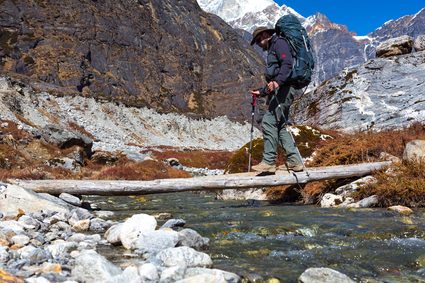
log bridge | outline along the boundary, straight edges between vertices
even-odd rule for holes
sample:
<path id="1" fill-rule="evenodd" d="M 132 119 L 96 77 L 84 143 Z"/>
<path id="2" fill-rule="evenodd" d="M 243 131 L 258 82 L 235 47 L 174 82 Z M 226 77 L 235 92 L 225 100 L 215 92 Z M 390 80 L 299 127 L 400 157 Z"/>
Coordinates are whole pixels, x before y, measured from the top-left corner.
<path id="1" fill-rule="evenodd" d="M 58 195 L 62 193 L 67 193 L 77 195 L 98 195 L 107 196 L 130 195 L 141 195 L 167 193 L 190 191 L 236 189 L 244 189 L 285 185 L 305 184 L 309 182 L 333 179 L 338 179 L 356 177 L 361 177 L 389 166 L 391 162 L 381 162 L 325 167 L 315 167 L 307 168 L 307 171 L 294 173 L 285 171 L 278 171 L 273 175 L 262 176 L 256 172 L 211 176 L 174 179 L 161 179 L 148 181 L 102 180 L 8 180 L 9 182 L 34 191 Z"/>

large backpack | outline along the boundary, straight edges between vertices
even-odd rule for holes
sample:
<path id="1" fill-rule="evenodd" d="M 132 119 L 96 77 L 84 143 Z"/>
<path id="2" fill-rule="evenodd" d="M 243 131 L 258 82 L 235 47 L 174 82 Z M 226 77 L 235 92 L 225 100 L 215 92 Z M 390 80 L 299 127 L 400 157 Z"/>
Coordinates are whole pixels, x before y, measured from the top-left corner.
<path id="1" fill-rule="evenodd" d="M 281 17 L 276 23 L 275 28 L 277 35 L 285 39 L 290 47 L 294 60 L 292 70 L 288 80 L 295 88 L 305 88 L 311 81 L 312 75 L 315 63 L 314 60 L 312 47 L 306 31 L 297 18 L 293 14 L 289 14 Z"/>

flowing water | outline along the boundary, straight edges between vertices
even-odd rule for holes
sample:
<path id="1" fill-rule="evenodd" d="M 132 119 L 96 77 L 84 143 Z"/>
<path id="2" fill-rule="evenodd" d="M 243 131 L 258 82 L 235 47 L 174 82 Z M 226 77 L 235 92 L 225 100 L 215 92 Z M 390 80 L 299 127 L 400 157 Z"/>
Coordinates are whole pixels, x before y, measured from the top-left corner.
<path id="1" fill-rule="evenodd" d="M 127 197 L 92 197 L 88 199 L 102 209 L 115 211 L 117 220 L 123 221 L 126 217 L 139 213 L 156 214 L 163 212 L 171 213 L 174 218 L 183 218 L 186 222 L 186 228 L 191 228 L 199 232 L 202 236 L 210 238 L 210 248 L 207 252 L 213 259 L 214 267 L 236 273 L 252 280 L 261 279 L 277 278 L 282 282 L 296 282 L 301 273 L 310 267 L 328 267 L 342 272 L 357 281 L 368 282 L 425 282 L 425 210 L 417 210 L 413 216 L 402 216 L 384 209 L 361 209 L 357 210 L 337 209 L 324 209 L 314 206 L 282 205 L 274 205 L 267 202 L 249 201 L 216 201 L 213 194 L 176 193 L 133 198 Z M 111 260 L 116 263 L 124 263 L 127 259 L 122 255 L 129 252 L 118 248 L 105 247 L 101 251 Z"/>

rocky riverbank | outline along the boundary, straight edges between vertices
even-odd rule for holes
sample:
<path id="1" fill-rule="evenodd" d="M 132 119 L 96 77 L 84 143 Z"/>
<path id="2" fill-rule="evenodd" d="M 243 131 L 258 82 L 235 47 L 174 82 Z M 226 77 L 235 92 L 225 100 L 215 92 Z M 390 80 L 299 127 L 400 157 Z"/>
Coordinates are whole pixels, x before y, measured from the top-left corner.
<path id="1" fill-rule="evenodd" d="M 170 217 L 172 215 L 160 214 L 154 216 L 146 214 L 135 214 L 123 221 L 116 222 L 110 219 L 114 216 L 114 212 L 102 211 L 90 211 L 81 207 L 75 207 L 71 204 L 82 204 L 75 201 L 75 197 L 64 195 L 59 198 L 29 192 L 24 189 L 12 185 L 2 184 L 2 209 L 6 207 L 4 199 L 8 198 L 8 211 L 1 214 L 0 225 L 0 282 L 18 282 L 37 283 L 60 282 L 72 283 L 81 282 L 89 283 L 94 282 L 183 282 L 187 283 L 192 282 L 253 282 L 234 273 L 214 268 L 213 261 L 207 253 L 211 241 L 192 229 L 184 228 L 186 221 L 182 219 L 169 219 L 159 227 L 157 218 Z M 354 282 L 348 276 L 327 268 L 313 268 L 307 270 L 299 278 L 300 282 L 314 282 L 319 278 L 323 282 L 329 277 L 348 282 Z M 101 246 L 122 247 L 126 249 L 124 264 L 116 266 L 98 251 Z M 28 195 L 34 196 L 33 204 L 41 200 L 36 197 L 48 198 L 44 205 L 46 209 L 40 210 L 31 204 Z M 27 193 L 26 204 L 19 204 L 13 200 Z M 54 207 L 60 211 L 48 210 Z M 12 207 L 16 208 L 16 212 L 12 213 Z M 276 278 L 274 282 L 280 282 Z"/>

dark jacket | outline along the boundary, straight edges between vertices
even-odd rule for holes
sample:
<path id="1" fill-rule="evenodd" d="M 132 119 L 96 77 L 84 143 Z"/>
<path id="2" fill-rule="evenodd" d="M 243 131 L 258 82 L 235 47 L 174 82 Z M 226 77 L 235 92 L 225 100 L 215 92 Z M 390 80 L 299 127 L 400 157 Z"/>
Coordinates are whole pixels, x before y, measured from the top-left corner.
<path id="1" fill-rule="evenodd" d="M 281 37 L 274 35 L 270 40 L 270 44 L 267 53 L 266 67 L 265 74 L 265 78 L 267 82 L 275 81 L 281 86 L 285 83 L 291 72 L 293 63 L 293 59 L 290 48 L 286 40 Z M 261 95 L 263 96 L 268 94 L 267 87 L 260 90 Z"/>
<path id="2" fill-rule="evenodd" d="M 286 40 L 281 37 L 274 35 L 270 40 L 270 45 L 268 50 L 266 71 L 265 75 L 267 82 L 275 81 L 281 86 L 283 85 L 290 74 L 292 67 L 293 63 L 293 59 L 290 48 Z"/>

